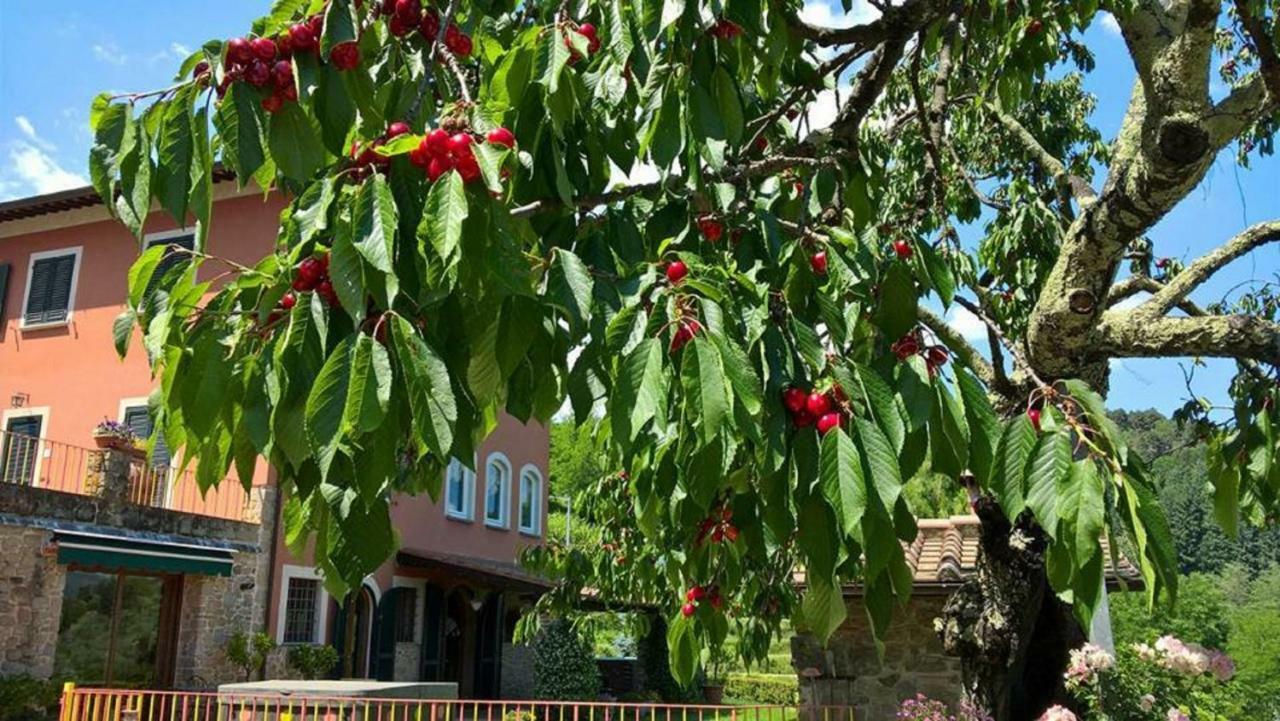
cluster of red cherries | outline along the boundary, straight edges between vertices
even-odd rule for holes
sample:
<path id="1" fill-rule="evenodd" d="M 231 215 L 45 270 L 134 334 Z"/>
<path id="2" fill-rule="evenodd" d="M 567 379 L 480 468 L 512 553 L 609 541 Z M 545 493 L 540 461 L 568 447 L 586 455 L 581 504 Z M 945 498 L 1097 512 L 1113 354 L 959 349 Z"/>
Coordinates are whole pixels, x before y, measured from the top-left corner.
<path id="1" fill-rule="evenodd" d="M 372 172 L 375 167 L 387 167 L 391 162 L 391 157 L 377 152 L 377 148 L 381 147 L 394 138 L 411 133 L 411 129 L 407 122 L 395 121 L 390 123 L 382 137 L 374 139 L 363 148 L 358 141 L 353 141 L 350 150 L 350 156 L 353 166 L 351 173 L 354 179 L 358 182 Z"/>
<path id="2" fill-rule="evenodd" d="M 742 35 L 744 31 L 742 27 L 731 21 L 720 17 L 716 22 L 708 31 L 714 37 L 724 40 L 732 40 Z"/>
<path id="3" fill-rule="evenodd" d="M 439 34 L 441 20 L 436 10 L 432 8 L 424 9 L 420 0 L 383 0 L 379 9 L 381 14 L 388 18 L 388 30 L 394 37 L 406 37 L 416 30 L 427 43 L 434 42 Z M 470 36 L 460 30 L 456 24 L 450 23 L 445 32 L 444 45 L 453 54 L 463 58 L 469 57 L 473 49 L 473 42 Z"/>
<path id="4" fill-rule="evenodd" d="M 429 180 L 434 182 L 451 170 L 456 170 L 464 182 L 470 183 L 480 179 L 481 173 L 472 148 L 476 138 L 469 132 L 461 131 L 451 134 L 443 128 L 435 128 L 425 134 L 419 144 L 409 152 L 409 161 L 426 172 Z M 513 133 L 505 127 L 500 127 L 488 132 L 486 142 L 496 146 L 513 148 L 516 141 Z"/>
<path id="5" fill-rule="evenodd" d="M 293 290 L 299 292 L 316 292 L 328 306 L 339 305 L 339 301 L 328 274 L 329 260 L 329 255 L 325 253 L 305 258 L 298 264 L 292 286 Z M 286 310 L 291 309 L 296 301 L 294 294 L 289 293 L 282 299 L 281 306 Z M 286 305 L 285 299 L 290 299 Z"/>
<path id="6" fill-rule="evenodd" d="M 717 242 L 723 235 L 724 228 L 722 223 L 709 214 L 700 215 L 695 221 L 699 231 L 708 242 Z"/>
<path id="7" fill-rule="evenodd" d="M 685 595 L 685 602 L 681 610 L 682 615 L 687 618 L 695 614 L 698 606 L 703 600 L 707 600 L 713 608 L 718 611 L 723 607 L 723 600 L 718 585 L 703 586 L 699 585 L 689 588 Z"/>
<path id="8" fill-rule="evenodd" d="M 946 364 L 949 359 L 949 353 L 943 345 L 925 345 L 922 340 L 918 329 L 909 332 L 891 345 L 891 351 L 900 362 L 906 360 L 911 356 L 919 354 L 924 357 L 930 376 L 934 375 L 938 368 Z"/>
<path id="9" fill-rule="evenodd" d="M 805 390 L 796 386 L 785 388 L 782 394 L 783 405 L 790 412 L 793 425 L 797 428 L 804 428 L 815 424 L 819 433 L 824 435 L 832 429 L 841 426 L 844 421 L 843 406 L 844 396 L 838 386 L 833 386 L 831 390 L 825 393 Z"/>
<path id="10" fill-rule="evenodd" d="M 601 44 L 596 27 L 591 23 L 583 23 L 568 31 L 577 33 L 587 40 L 589 53 L 593 55 L 599 51 Z M 563 42 L 570 52 L 569 64 L 573 64 L 582 59 L 567 34 L 563 38 Z"/>
<path id="11" fill-rule="evenodd" d="M 900 239 L 893 242 L 892 247 L 897 257 L 902 260 L 907 260 L 911 258 L 913 254 L 913 248 L 909 242 L 905 240 Z"/>
<path id="12" fill-rule="evenodd" d="M 302 47 L 292 40 L 293 28 L 274 39 L 266 37 L 250 38 L 232 38 L 226 42 L 226 72 L 218 88 L 219 97 L 223 96 L 231 83 L 243 81 L 256 88 L 271 90 L 271 94 L 261 100 L 261 104 L 264 110 L 271 113 L 277 112 L 288 102 L 297 101 L 297 89 L 294 79 L 292 57 L 294 52 L 302 52 L 318 47 L 312 34 L 312 20 L 295 25 L 299 36 L 305 41 Z M 194 75 L 198 80 L 210 73 L 208 64 L 202 61 L 194 68 Z M 319 21 L 319 15 L 312 19 Z"/>
<path id="13" fill-rule="evenodd" d="M 676 330 L 671 340 L 669 349 L 671 353 L 675 353 L 695 337 L 697 333 L 701 332 L 703 328 L 702 324 L 695 318 L 689 317 L 685 317 L 676 320 Z"/>
<path id="14" fill-rule="evenodd" d="M 740 531 L 732 522 L 732 510 L 726 506 L 722 506 L 712 512 L 711 516 L 700 522 L 699 529 L 695 539 L 695 545 L 702 545 L 709 537 L 712 543 L 719 544 L 727 541 L 731 543 L 736 541 Z"/>

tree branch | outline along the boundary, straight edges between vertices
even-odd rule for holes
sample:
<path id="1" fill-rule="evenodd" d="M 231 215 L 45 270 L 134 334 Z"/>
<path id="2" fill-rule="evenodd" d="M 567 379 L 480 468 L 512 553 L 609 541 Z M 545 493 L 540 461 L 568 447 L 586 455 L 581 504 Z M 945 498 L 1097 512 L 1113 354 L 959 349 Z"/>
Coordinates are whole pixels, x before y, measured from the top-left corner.
<path id="1" fill-rule="evenodd" d="M 855 44 L 869 47 L 901 33 L 902 27 L 907 26 L 914 28 L 926 25 L 934 19 L 947 4 L 941 0 L 909 0 L 901 5 L 886 7 L 880 17 L 870 22 L 845 28 L 833 28 L 811 25 L 794 16 L 786 19 L 794 33 L 821 46 L 829 46 Z"/>
<path id="2" fill-rule="evenodd" d="M 924 307 L 919 305 L 917 312 L 920 321 L 926 326 L 987 386 L 1004 395 L 1011 387 L 1006 377 L 1002 387 L 994 366 L 984 358 L 979 351 L 941 317 Z"/>
<path id="3" fill-rule="evenodd" d="M 1119 313 L 1112 311 L 1105 315 L 1097 329 L 1094 352 L 1098 358 L 1127 357 L 1175 357 L 1198 356 L 1256 360 L 1273 365 L 1280 365 L 1280 325 L 1256 316 L 1242 315 L 1210 315 L 1195 317 L 1171 317 L 1155 318 L 1131 312 Z"/>
<path id="4" fill-rule="evenodd" d="M 1082 207 L 1096 200 L 1096 193 L 1087 183 L 1071 174 L 1063 162 L 1047 151 L 1027 128 L 997 104 L 988 107 L 996 119 L 1033 157 L 1053 178 L 1061 200 L 1066 208 L 1070 208 L 1070 201 L 1074 197 Z"/>
<path id="5" fill-rule="evenodd" d="M 1166 283 L 1145 303 L 1134 310 L 1137 314 L 1151 316 L 1163 316 L 1220 269 L 1232 261 L 1260 246 L 1280 240 L 1280 219 L 1256 224 L 1246 229 L 1221 246 L 1198 259 Z"/>
<path id="6" fill-rule="evenodd" d="M 1244 0 L 1235 0 L 1234 4 L 1240 23 L 1251 40 L 1259 61 L 1261 78 L 1273 103 L 1280 99 L 1280 59 L 1274 42 L 1263 21 L 1252 13 L 1249 3 Z"/>

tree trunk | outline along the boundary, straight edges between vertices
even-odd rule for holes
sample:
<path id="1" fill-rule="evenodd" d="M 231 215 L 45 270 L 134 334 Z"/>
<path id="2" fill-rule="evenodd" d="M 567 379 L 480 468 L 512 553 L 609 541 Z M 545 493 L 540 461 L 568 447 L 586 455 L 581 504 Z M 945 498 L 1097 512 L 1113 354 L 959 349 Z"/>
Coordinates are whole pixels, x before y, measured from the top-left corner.
<path id="1" fill-rule="evenodd" d="M 993 499 L 981 496 L 974 505 L 981 522 L 980 549 L 975 577 L 969 579 L 951 596 L 944 609 L 939 633 L 946 651 L 961 659 L 965 698 L 977 708 L 984 709 L 997 721 L 1035 721 L 1053 703 L 1071 703 L 1061 682 L 1070 650 L 1086 640 L 1069 607 L 1059 601 L 1051 589 L 1044 571 L 1045 535 L 1026 512 L 1011 524 Z"/>
<path id="2" fill-rule="evenodd" d="M 347 679 L 354 678 L 354 667 L 356 651 L 356 635 L 358 599 L 358 591 L 349 591 L 345 599 L 346 613 L 346 622 L 344 628 L 342 668 L 342 678 Z"/>

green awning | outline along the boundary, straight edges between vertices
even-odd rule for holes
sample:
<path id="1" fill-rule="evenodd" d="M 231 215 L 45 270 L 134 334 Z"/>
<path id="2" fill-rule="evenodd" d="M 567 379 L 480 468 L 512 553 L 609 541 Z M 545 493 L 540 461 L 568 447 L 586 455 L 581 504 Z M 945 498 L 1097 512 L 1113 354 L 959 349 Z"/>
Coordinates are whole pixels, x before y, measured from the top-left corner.
<path id="1" fill-rule="evenodd" d="M 59 563 L 95 568 L 160 573 L 176 573 L 227 576 L 231 575 L 233 562 L 231 549 L 163 541 L 63 531 L 56 531 L 54 535 Z"/>

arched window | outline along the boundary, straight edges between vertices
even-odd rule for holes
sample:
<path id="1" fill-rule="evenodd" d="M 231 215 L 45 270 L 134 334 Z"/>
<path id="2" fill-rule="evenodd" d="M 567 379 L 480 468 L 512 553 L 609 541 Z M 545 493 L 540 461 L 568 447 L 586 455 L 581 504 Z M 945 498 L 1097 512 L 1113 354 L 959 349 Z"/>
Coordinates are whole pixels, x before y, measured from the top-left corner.
<path id="1" fill-rule="evenodd" d="M 445 483 L 446 491 L 446 515 L 451 518 L 470 521 L 474 518 L 474 497 L 475 475 L 460 462 L 456 459 L 451 459 L 447 467 Z"/>
<path id="2" fill-rule="evenodd" d="M 509 527 L 509 490 L 512 480 L 511 465 L 502 453 L 494 453 L 489 456 L 485 465 L 486 482 L 485 491 L 485 523 L 490 526 L 504 528 Z"/>
<path id="3" fill-rule="evenodd" d="M 542 501 L 541 497 L 542 477 L 536 466 L 527 465 L 522 468 L 520 477 L 519 530 L 524 533 L 534 535 L 540 535 L 540 530 Z"/>

